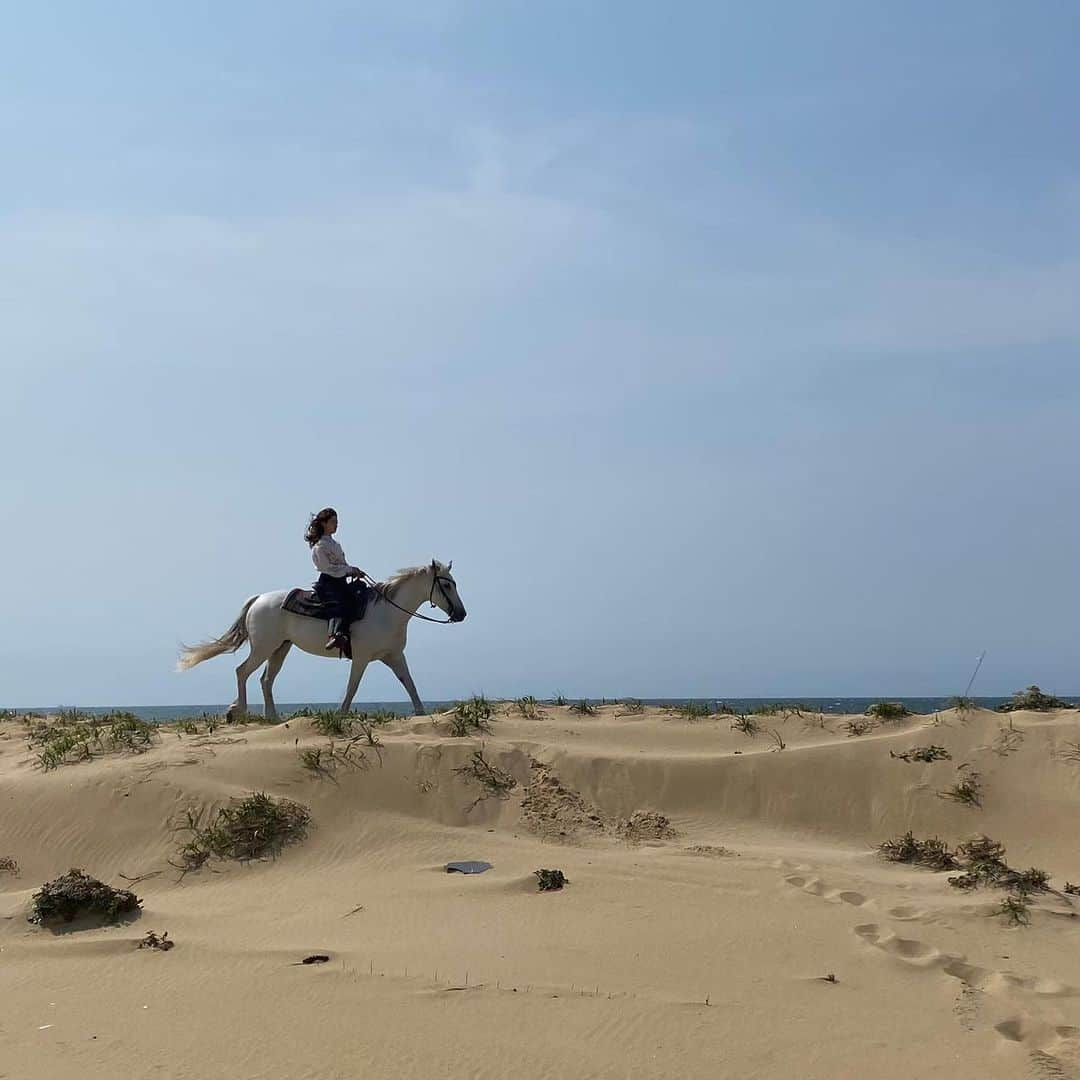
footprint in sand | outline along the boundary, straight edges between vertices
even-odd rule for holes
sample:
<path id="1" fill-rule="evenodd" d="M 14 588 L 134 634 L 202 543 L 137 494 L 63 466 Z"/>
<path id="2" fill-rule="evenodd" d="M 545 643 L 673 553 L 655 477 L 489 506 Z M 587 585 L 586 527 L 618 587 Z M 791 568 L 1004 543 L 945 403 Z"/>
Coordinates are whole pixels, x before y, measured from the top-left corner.
<path id="1" fill-rule="evenodd" d="M 1022 1044 L 1029 1048 L 1029 1059 L 1031 1066 L 1031 1075 L 1039 1080 L 1075 1080 L 1077 1075 L 1068 1062 L 1076 1058 L 1078 1028 L 1068 1025 L 1059 1025 L 1037 1021 L 1025 1016 L 1019 1016 L 1000 1022 L 993 1028 L 1005 1041 Z"/>
<path id="2" fill-rule="evenodd" d="M 797 874 L 791 874 L 784 877 L 785 882 L 808 893 L 833 902 L 845 903 L 858 908 L 870 902 L 863 894 L 852 890 L 833 889 L 817 877 L 807 878 Z"/>
<path id="3" fill-rule="evenodd" d="M 910 905 L 898 905 L 888 909 L 887 913 L 891 918 L 902 921 L 915 921 L 924 918 L 927 914 L 926 910 Z"/>
<path id="4" fill-rule="evenodd" d="M 1054 979 L 1022 977 L 1011 972 L 986 969 L 969 963 L 962 957 L 945 953 L 921 941 L 904 938 L 872 922 L 854 927 L 854 933 L 864 941 L 888 953 L 917 966 L 938 968 L 945 974 L 977 990 L 1005 994 L 1018 991 L 1038 997 L 1073 997 L 1080 993 L 1076 988 Z"/>
<path id="5" fill-rule="evenodd" d="M 943 965 L 954 959 L 946 956 L 938 950 L 918 940 L 903 938 L 888 930 L 883 930 L 878 924 L 868 923 L 854 927 L 854 933 L 867 943 L 919 966 L 925 966 L 939 963 Z"/>
<path id="6" fill-rule="evenodd" d="M 968 963 L 963 957 L 946 953 L 924 941 L 903 937 L 886 927 L 870 922 L 854 926 L 855 935 L 865 942 L 911 967 L 940 972 L 959 983 L 955 1014 L 966 1029 L 973 1030 L 981 1010 L 983 995 L 990 994 L 1005 1000 L 1019 996 L 1038 999 L 1080 996 L 1080 990 L 1058 980 L 1020 976 L 1008 971 L 992 970 Z M 1080 1028 L 1036 1019 L 1023 1013 L 994 1024 L 994 1029 L 1004 1040 L 1022 1044 L 1028 1049 L 1032 1076 L 1039 1080 L 1080 1080 L 1080 1074 L 1069 1063 L 1080 1058 Z M 808 875 L 808 868 L 796 867 L 802 873 L 786 873 L 784 880 L 787 884 L 835 903 L 847 903 L 859 908 L 874 903 L 859 892 L 831 888 L 819 878 Z M 886 910 L 892 919 L 911 922 L 926 918 L 927 911 L 914 905 L 900 904 Z M 777 868 L 790 869 L 789 863 Z"/>
<path id="7" fill-rule="evenodd" d="M 972 1031 L 981 1007 L 983 995 L 989 993 L 1007 1000 L 1018 992 L 1037 998 L 1076 996 L 1080 991 L 1056 980 L 1021 977 L 1009 972 L 989 970 L 966 962 L 963 958 L 947 954 L 923 942 L 901 937 L 875 924 L 869 923 L 854 927 L 855 934 L 864 941 L 912 966 L 939 971 L 961 983 L 954 1011 L 963 1026 Z M 1029 1051 L 1034 1076 L 1042 1080 L 1076 1080 L 1077 1075 L 1068 1067 L 1068 1061 L 1080 1054 L 1080 1028 L 1036 1019 L 1026 1014 L 1018 1014 L 994 1025 L 994 1029 L 1005 1041 L 1023 1044 Z"/>
<path id="8" fill-rule="evenodd" d="M 795 863 L 783 858 L 778 858 L 771 863 L 772 868 L 782 870 L 792 870 L 803 873 L 808 873 L 812 871 L 812 867 L 803 863 Z"/>

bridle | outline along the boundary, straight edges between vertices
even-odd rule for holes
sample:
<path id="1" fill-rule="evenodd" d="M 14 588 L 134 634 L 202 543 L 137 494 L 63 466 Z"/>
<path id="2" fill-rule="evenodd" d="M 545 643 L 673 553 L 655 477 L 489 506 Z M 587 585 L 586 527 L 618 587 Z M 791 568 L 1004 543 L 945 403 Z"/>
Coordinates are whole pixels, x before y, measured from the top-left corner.
<path id="1" fill-rule="evenodd" d="M 372 588 L 381 598 L 410 617 L 437 624 L 448 624 L 456 621 L 451 617 L 444 619 L 432 618 L 415 611 L 410 611 L 398 604 L 387 595 L 386 591 L 371 579 L 367 578 Z M 453 583 L 450 579 L 438 573 L 433 562 L 431 569 L 433 573 L 433 578 L 431 588 L 429 592 L 429 604 L 435 608 L 434 593 L 437 586 L 444 601 L 451 610 L 454 606 L 446 592 L 446 584 L 452 585 Z"/>

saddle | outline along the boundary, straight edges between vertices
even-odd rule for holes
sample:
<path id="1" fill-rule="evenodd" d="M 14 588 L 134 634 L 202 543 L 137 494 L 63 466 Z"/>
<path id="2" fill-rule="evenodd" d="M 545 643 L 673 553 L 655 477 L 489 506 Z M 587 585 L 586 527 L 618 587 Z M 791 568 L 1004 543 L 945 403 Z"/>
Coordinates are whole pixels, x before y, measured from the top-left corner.
<path id="1" fill-rule="evenodd" d="M 327 621 L 338 616 L 337 605 L 327 603 L 320 599 L 314 590 L 297 587 L 290 591 L 281 605 L 282 609 L 296 614 Z M 359 621 L 365 613 L 369 598 L 370 588 L 360 582 L 352 586 L 355 592 L 352 617 L 352 621 Z"/>

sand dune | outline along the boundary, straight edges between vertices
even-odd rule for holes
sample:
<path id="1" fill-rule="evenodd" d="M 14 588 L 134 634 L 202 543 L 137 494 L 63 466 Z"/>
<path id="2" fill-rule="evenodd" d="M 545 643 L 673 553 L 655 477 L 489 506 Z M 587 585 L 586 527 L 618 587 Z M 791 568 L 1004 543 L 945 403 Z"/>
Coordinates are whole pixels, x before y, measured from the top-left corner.
<path id="1" fill-rule="evenodd" d="M 452 738 L 439 719 L 403 719 L 388 726 L 362 768 L 341 767 L 322 777 L 303 767 L 298 752 L 328 743 L 305 719 L 190 736 L 166 729 L 147 753 L 107 756 L 43 773 L 16 720 L 0 722 L 0 855 L 17 859 L 19 875 L 0 872 L 0 1077 L 349 1078 L 359 1076 L 416 1077 L 1080 1077 L 1080 904 L 1060 890 L 1080 873 L 1075 827 L 1080 771 L 1068 744 L 1080 742 L 1080 714 L 949 713 L 885 724 L 852 738 L 843 718 L 793 715 L 763 718 L 782 740 L 733 732 L 726 716 L 691 721 L 657 709 L 634 715 L 611 705 L 588 717 L 554 706 L 532 720 L 507 707 L 483 738 Z M 242 865 L 215 860 L 185 877 L 170 865 L 187 808 L 208 810 L 255 790 L 299 801 L 312 810 L 309 838 L 272 861 Z M 943 874 L 884 862 L 873 853 L 877 842 L 909 830 L 955 842 L 983 832 L 1006 844 L 1011 865 L 1048 869 L 1055 890 L 1036 899 L 1026 928 L 989 914 L 1002 897 L 995 890 L 957 891 Z M 144 902 L 139 919 L 112 927 L 58 933 L 26 923 L 31 896 L 41 884 L 75 865 L 112 884 L 151 873 L 134 887 Z M 485 757 L 518 781 L 507 798 L 490 797 L 457 771 L 482 744 Z M 981 775 L 981 808 L 938 796 L 972 770 Z M 952 758 L 921 765 L 890 756 L 929 743 L 945 748 Z M 560 867 L 571 883 L 559 892 L 539 893 L 532 871 Z M 471 878 L 443 872 L 450 859 L 487 859 L 494 869 Z M 177 947 L 163 954 L 134 947 L 147 930 L 167 930 Z M 316 951 L 331 957 L 323 966 L 298 963 Z"/>

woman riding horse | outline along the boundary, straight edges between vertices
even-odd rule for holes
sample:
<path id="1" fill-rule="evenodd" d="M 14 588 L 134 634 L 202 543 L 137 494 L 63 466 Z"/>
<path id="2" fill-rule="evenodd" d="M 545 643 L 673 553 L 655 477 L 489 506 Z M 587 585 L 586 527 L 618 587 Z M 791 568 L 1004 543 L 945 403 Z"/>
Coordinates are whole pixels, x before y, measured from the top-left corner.
<path id="1" fill-rule="evenodd" d="M 349 627 L 354 618 L 358 599 L 355 585 L 348 583 L 349 578 L 359 579 L 366 576 L 365 572 L 348 563 L 341 545 L 332 538 L 338 527 L 338 515 L 334 509 L 327 507 L 311 517 L 304 537 L 311 548 L 313 563 L 320 572 L 313 589 L 318 599 L 325 604 L 330 615 L 329 636 L 325 646 L 327 650 L 338 649 L 347 656 L 351 656 Z"/>

